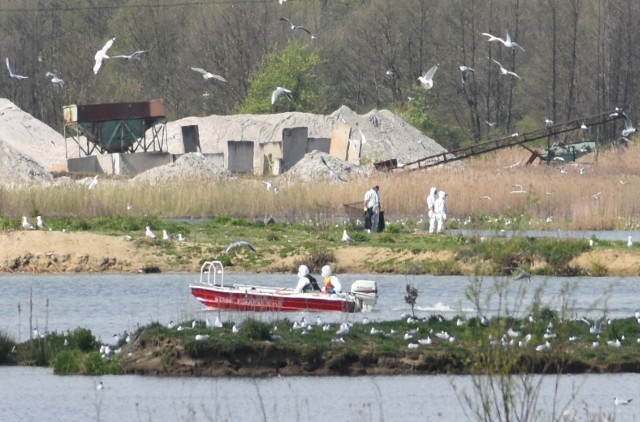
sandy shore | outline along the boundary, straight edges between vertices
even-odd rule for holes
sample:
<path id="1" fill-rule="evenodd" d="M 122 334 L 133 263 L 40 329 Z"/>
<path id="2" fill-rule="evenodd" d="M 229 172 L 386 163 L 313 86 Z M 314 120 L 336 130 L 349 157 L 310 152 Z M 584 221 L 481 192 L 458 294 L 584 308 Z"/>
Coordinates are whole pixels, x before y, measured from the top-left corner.
<path id="1" fill-rule="evenodd" d="M 31 231 L 14 231 L 0 233 L 0 273 L 82 273 L 105 272 L 132 273 L 155 267 L 162 272 L 198 272 L 201 258 L 198 253 L 186 253 L 190 250 L 199 245 L 188 242 L 176 242 L 174 251 L 170 255 L 166 249 L 144 239 L 127 239 L 123 237 L 81 232 Z M 396 251 L 389 249 L 350 245 L 338 245 L 337 264 L 341 272 L 350 273 L 366 272 L 370 270 L 363 264 L 367 260 L 387 259 L 412 260 L 436 259 L 445 260 L 453 258 L 450 251 L 411 254 L 407 251 Z M 631 276 L 640 274 L 639 252 L 634 249 L 623 249 L 597 248 L 583 254 L 573 261 L 572 265 L 582 267 L 587 272 L 597 264 L 606 267 L 608 276 Z M 278 272 L 291 267 L 296 256 L 284 259 L 274 256 L 275 265 L 262 269 L 267 272 Z M 473 268 L 462 265 L 463 272 L 471 274 Z M 240 266 L 234 266 L 230 271 L 247 271 Z"/>

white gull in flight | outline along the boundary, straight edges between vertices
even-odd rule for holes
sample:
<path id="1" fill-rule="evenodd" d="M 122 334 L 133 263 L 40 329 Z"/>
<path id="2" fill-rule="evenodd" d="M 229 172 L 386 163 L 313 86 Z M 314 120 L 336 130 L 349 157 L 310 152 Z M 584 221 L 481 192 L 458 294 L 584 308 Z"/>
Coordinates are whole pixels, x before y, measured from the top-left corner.
<path id="1" fill-rule="evenodd" d="M 102 65 L 103 60 L 109 58 L 107 52 L 112 45 L 115 40 L 115 37 L 108 40 L 102 48 L 96 52 L 94 59 L 95 59 L 95 63 L 93 69 L 94 74 L 97 74 Z"/>

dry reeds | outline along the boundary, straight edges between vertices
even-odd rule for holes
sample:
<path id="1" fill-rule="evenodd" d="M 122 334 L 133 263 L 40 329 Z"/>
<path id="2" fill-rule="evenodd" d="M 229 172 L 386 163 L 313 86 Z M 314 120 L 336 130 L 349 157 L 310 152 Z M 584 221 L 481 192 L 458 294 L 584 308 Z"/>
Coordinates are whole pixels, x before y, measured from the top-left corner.
<path id="1" fill-rule="evenodd" d="M 15 189 L 0 189 L 0 215 L 18 217 L 36 212 L 48 216 L 70 216 L 87 217 L 131 213 L 135 215 L 205 217 L 224 215 L 252 218 L 274 217 L 296 221 L 314 221 L 348 217 L 344 204 L 360 203 L 369 187 L 376 184 L 380 186 L 382 205 L 387 221 L 402 219 L 416 219 L 426 215 L 426 196 L 431 185 L 447 192 L 450 216 L 462 220 L 469 217 L 478 222 L 499 218 L 516 218 L 523 216 L 525 221 L 532 221 L 526 228 L 603 229 L 636 229 L 640 224 L 636 200 L 640 193 L 640 180 L 636 169 L 640 168 L 640 147 L 632 145 L 623 151 L 613 149 L 586 156 L 578 163 L 524 165 L 530 153 L 520 147 L 500 151 L 464 161 L 459 165 L 443 166 L 412 172 L 376 173 L 368 179 L 361 179 L 345 183 L 320 181 L 311 183 L 274 181 L 272 189 L 267 189 L 262 180 L 251 177 L 228 180 L 190 180 L 160 185 L 132 184 L 125 181 L 103 180 L 97 188 L 90 190 L 85 186 L 72 184 L 66 187 L 35 187 Z"/>

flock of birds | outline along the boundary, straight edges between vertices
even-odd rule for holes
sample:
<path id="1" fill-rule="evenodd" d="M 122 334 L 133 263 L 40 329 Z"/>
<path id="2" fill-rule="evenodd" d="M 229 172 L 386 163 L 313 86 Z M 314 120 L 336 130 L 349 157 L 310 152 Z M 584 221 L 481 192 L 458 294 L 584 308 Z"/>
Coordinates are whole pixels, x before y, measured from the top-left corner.
<path id="1" fill-rule="evenodd" d="M 122 59 L 131 62 L 136 62 L 142 59 L 149 50 L 139 50 L 129 54 L 108 55 L 108 53 L 117 38 L 112 37 L 95 53 L 94 58 L 93 73 L 97 75 L 104 63 L 108 59 Z M 200 67 L 189 67 L 194 71 L 200 74 L 206 80 L 215 80 L 225 83 L 228 81 L 223 76 L 213 73 Z M 274 105 L 283 94 L 290 100 L 292 100 L 292 91 L 284 87 L 276 87 L 273 91 L 271 97 L 271 104 Z M 312 40 L 317 39 L 315 35 L 305 27 L 300 25 L 296 25 L 288 18 L 282 17 L 279 19 L 286 22 L 292 31 L 302 31 L 308 34 Z M 6 64 L 10 78 L 18 80 L 28 79 L 30 76 L 21 75 L 15 72 L 8 57 L 6 57 Z M 49 70 L 44 76 L 50 79 L 53 84 L 64 88 L 64 80 Z M 279 3 L 283 5 L 286 1 Z"/>
<path id="2" fill-rule="evenodd" d="M 514 50 L 519 48 L 523 53 L 526 50 L 516 42 L 512 40 L 508 31 L 506 31 L 506 36 L 504 39 L 486 32 L 480 34 L 487 37 L 487 41 L 493 43 L 500 43 L 506 48 Z M 424 89 L 429 90 L 433 88 L 434 84 L 434 78 L 438 69 L 438 65 L 434 65 L 423 75 L 418 77 L 418 80 Z M 625 126 L 622 132 L 623 140 L 632 135 L 637 131 L 628 115 L 624 115 L 625 120 L 624 122 Z M 522 79 L 517 73 L 504 67 L 500 62 L 490 57 L 485 57 L 494 63 L 498 66 L 500 74 L 504 76 L 511 76 L 518 79 Z M 461 73 L 461 80 L 463 85 L 467 82 L 469 78 L 476 70 L 466 65 L 460 65 L 459 69 Z M 545 121 L 545 127 L 549 128 L 553 126 L 554 122 L 547 118 Z M 393 78 L 396 74 L 391 70 L 387 70 L 386 75 Z M 491 127 L 495 126 L 495 122 L 485 121 L 486 124 Z M 580 129 L 588 131 L 588 127 L 583 122 Z M 519 136 L 516 133 L 511 136 Z"/>
<path id="3" fill-rule="evenodd" d="M 505 47 L 511 49 L 519 48 L 524 52 L 525 50 L 519 44 L 512 40 L 507 30 L 505 39 L 493 35 L 489 33 L 482 33 L 481 35 L 488 37 L 488 42 L 499 42 Z M 428 90 L 434 86 L 434 78 L 439 66 L 435 65 L 428 70 L 423 76 L 419 76 L 418 80 L 425 89 Z M 463 84 L 466 83 L 471 74 L 475 72 L 475 69 L 465 65 L 461 65 L 459 69 L 461 73 L 461 79 Z M 494 59 L 487 57 L 487 59 L 492 61 L 498 65 L 501 75 L 512 76 L 521 79 L 521 77 L 516 73 L 505 68 L 501 63 Z M 388 71 L 387 75 L 393 75 L 393 71 Z"/>

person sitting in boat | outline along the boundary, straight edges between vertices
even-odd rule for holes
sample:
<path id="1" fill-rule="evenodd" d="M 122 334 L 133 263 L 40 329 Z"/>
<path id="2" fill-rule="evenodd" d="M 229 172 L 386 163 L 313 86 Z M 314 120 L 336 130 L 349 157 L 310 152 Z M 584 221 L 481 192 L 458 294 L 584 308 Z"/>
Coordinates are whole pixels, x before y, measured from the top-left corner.
<path id="1" fill-rule="evenodd" d="M 293 293 L 299 293 L 303 292 L 305 293 L 317 291 L 321 290 L 318 285 L 317 281 L 310 273 L 309 268 L 305 265 L 300 265 L 298 273 L 299 280 L 297 285 Z"/>
<path id="2" fill-rule="evenodd" d="M 333 275 L 331 267 L 328 264 L 322 267 L 321 274 L 324 279 L 324 287 L 321 291 L 326 294 L 330 294 L 341 293 L 342 291 L 341 283 L 337 277 Z"/>

